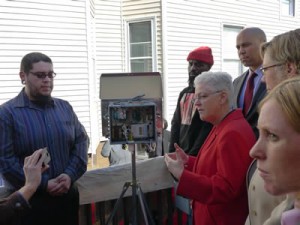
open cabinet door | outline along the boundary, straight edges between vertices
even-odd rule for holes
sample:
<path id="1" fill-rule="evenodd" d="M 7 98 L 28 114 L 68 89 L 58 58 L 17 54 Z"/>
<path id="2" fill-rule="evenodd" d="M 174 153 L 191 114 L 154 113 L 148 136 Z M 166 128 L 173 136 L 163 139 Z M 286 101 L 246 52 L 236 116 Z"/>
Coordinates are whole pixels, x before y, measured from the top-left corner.
<path id="1" fill-rule="evenodd" d="M 134 142 L 138 146 L 136 151 L 137 155 L 137 159 L 142 159 L 162 155 L 162 139 L 163 125 L 162 98 L 163 96 L 161 74 L 157 72 L 153 72 L 149 73 L 109 73 L 101 74 L 100 79 L 100 96 L 101 102 L 102 134 L 109 138 L 111 144 L 125 144 L 128 140 Z M 126 126 L 124 125 L 126 121 Z"/>

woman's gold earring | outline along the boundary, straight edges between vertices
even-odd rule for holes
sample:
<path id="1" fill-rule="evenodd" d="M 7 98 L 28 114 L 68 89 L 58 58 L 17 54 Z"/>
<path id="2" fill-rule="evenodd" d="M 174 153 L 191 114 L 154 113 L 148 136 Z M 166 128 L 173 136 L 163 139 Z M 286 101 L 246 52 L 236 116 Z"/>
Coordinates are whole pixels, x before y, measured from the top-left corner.
<path id="1" fill-rule="evenodd" d="M 22 84 L 26 84 L 25 80 L 22 80 L 21 82 Z"/>

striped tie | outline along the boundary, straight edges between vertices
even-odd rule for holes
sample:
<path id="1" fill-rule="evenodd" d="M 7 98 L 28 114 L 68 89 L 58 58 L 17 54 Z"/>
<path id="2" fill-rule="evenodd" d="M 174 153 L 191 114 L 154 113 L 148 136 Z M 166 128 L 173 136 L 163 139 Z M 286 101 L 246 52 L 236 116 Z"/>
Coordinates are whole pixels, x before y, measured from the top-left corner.
<path id="1" fill-rule="evenodd" d="M 249 110 L 250 107 L 252 102 L 254 86 L 254 78 L 255 78 L 257 74 L 249 70 L 247 85 L 245 91 L 244 99 L 244 103 L 243 112 L 245 116 Z"/>

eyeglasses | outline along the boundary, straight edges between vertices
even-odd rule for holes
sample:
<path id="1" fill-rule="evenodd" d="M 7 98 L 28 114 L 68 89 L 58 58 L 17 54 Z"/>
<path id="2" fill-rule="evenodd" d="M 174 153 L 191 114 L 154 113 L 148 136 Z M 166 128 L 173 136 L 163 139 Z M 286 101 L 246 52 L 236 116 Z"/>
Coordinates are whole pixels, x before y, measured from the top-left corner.
<path id="1" fill-rule="evenodd" d="M 52 71 L 52 72 L 47 73 L 43 72 L 28 72 L 40 79 L 45 79 L 47 77 L 51 79 L 55 77 L 56 75 L 56 73 Z"/>
<path id="2" fill-rule="evenodd" d="M 284 63 L 278 63 L 280 64 L 276 64 L 269 66 L 263 67 L 260 69 L 264 74 L 266 70 L 270 68 L 284 65 Z"/>
<path id="3" fill-rule="evenodd" d="M 199 101 L 204 101 L 209 97 L 218 93 L 223 92 L 220 90 L 213 92 L 199 95 L 194 97 L 194 98 L 191 100 L 195 103 Z"/>

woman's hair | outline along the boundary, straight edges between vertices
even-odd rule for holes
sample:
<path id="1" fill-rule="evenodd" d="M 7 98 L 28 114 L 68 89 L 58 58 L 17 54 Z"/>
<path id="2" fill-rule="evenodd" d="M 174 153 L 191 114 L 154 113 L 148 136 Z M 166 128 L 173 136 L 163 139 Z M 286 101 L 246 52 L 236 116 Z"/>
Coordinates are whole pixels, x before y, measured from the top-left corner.
<path id="1" fill-rule="evenodd" d="M 227 92 L 228 96 L 228 102 L 230 107 L 232 106 L 233 100 L 233 87 L 232 78 L 228 73 L 224 72 L 202 72 L 200 75 L 195 78 L 194 83 L 195 87 L 201 83 L 206 85 L 213 89 L 215 91 L 223 91 Z"/>
<path id="2" fill-rule="evenodd" d="M 263 58 L 267 50 L 268 51 L 273 60 L 279 63 L 284 63 L 288 62 L 293 63 L 296 65 L 297 69 L 297 74 L 300 74 L 300 50 L 299 52 L 300 46 L 300 29 L 295 29 L 297 30 L 292 30 L 278 35 L 274 37 L 271 41 L 263 43 L 261 46 L 260 53 L 261 51 L 261 55 Z"/>
<path id="3" fill-rule="evenodd" d="M 42 53 L 38 52 L 33 52 L 29 53 L 23 57 L 21 63 L 20 67 L 20 71 L 24 71 L 27 75 L 32 68 L 33 63 L 35 63 L 40 62 L 40 61 L 49 63 L 53 64 L 51 58 L 46 55 Z"/>
<path id="4" fill-rule="evenodd" d="M 259 113 L 261 109 L 266 102 L 272 99 L 273 99 L 278 103 L 282 110 L 289 123 L 293 128 L 296 132 L 300 133 L 300 80 L 299 76 L 294 78 L 288 79 L 284 81 L 278 85 L 268 93 L 266 97 L 261 101 L 258 107 L 258 109 Z"/>

